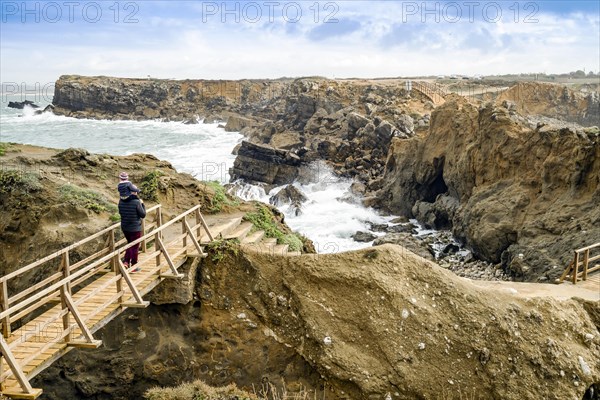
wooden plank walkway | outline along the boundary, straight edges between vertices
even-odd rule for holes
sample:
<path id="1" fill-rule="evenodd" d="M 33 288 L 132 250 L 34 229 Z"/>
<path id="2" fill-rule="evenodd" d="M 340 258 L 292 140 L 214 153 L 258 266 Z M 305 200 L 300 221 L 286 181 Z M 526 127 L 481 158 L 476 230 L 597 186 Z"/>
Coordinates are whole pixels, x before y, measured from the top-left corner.
<path id="1" fill-rule="evenodd" d="M 197 206 L 161 227 L 161 217 L 157 213 L 157 227 L 132 244 L 146 248 L 146 252 L 140 253 L 139 262 L 133 267 L 125 268 L 119 259 L 129 244 L 116 249 L 104 249 L 87 258 L 92 264 L 76 263 L 72 269 L 67 265 L 67 277 L 57 282 L 64 274 L 49 280 L 26 296 L 14 295 L 9 298 L 6 281 L 18 275 L 19 270 L 2 278 L 2 315 L 4 336 L 1 340 L 3 356 L 0 360 L 1 391 L 3 395 L 18 399 L 35 399 L 41 394 L 41 389 L 30 388 L 29 380 L 73 348 L 78 347 L 97 347 L 102 343 L 93 339 L 91 335 L 129 307 L 145 307 L 149 304 L 141 299 L 166 278 L 179 279 L 184 276 L 177 273 L 178 269 L 190 257 L 200 257 L 205 256 L 197 238 L 209 243 L 224 228 L 236 226 L 230 222 L 209 229 L 198 210 L 198 222 L 191 227 L 186 217 L 196 211 Z M 39 314 L 12 332 L 10 325 L 24 316 L 29 317 L 36 311 L 36 302 L 32 307 L 28 301 L 32 297 L 39 297 L 40 307 L 46 307 Z M 18 303 L 14 305 L 9 304 L 9 299 L 17 299 Z M 148 246 L 146 241 L 154 240 L 154 246 Z M 140 272 L 132 272 L 133 268 L 141 268 Z M 181 234 L 177 228 L 178 221 L 181 225 Z M 16 314 L 16 318 L 9 320 L 11 314 Z M 169 240 L 168 244 L 163 243 L 165 236 Z M 66 253 L 57 252 L 55 258 Z M 28 266 L 21 269 L 27 271 L 32 269 Z M 114 229 L 107 233 L 114 235 Z"/>

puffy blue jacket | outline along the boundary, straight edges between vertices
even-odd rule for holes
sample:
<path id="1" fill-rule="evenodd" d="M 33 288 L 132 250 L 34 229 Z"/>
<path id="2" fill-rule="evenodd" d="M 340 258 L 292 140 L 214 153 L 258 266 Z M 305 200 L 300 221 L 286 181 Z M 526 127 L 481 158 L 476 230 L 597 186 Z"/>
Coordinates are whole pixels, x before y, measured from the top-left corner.
<path id="1" fill-rule="evenodd" d="M 136 197 L 131 197 L 128 199 L 119 201 L 118 207 L 121 218 L 121 228 L 123 232 L 142 232 L 142 220 L 146 215 L 145 205 Z"/>

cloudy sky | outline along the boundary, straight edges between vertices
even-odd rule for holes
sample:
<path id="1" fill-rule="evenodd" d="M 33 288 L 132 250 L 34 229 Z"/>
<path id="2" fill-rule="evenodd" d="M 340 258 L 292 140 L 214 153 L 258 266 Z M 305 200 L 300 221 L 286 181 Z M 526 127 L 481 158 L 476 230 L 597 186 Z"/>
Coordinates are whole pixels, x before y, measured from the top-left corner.
<path id="1" fill-rule="evenodd" d="M 94 1 L 2 1 L 0 12 L 0 78 L 1 82 L 52 82 L 63 74 L 101 75 L 133 77 L 231 79 L 240 78 L 269 78 L 315 75 L 330 77 L 366 77 L 465 74 L 496 74 L 526 72 L 567 72 L 579 69 L 598 71 L 600 67 L 600 42 L 599 1 L 296 1 Z"/>

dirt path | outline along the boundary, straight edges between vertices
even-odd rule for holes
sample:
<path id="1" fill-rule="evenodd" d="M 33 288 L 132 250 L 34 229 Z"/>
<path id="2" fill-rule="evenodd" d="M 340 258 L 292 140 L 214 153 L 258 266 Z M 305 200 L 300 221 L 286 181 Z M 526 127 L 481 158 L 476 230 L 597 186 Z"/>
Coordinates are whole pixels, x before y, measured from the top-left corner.
<path id="1" fill-rule="evenodd" d="M 590 284 L 580 283 L 576 286 L 570 283 L 564 283 L 559 285 L 553 284 L 514 282 L 486 281 L 478 281 L 462 278 L 477 287 L 488 289 L 492 289 L 511 294 L 522 298 L 543 297 L 550 297 L 558 299 L 567 299 L 577 297 L 589 300 L 596 301 L 600 300 L 600 285 L 596 286 L 594 282 L 588 281 Z"/>

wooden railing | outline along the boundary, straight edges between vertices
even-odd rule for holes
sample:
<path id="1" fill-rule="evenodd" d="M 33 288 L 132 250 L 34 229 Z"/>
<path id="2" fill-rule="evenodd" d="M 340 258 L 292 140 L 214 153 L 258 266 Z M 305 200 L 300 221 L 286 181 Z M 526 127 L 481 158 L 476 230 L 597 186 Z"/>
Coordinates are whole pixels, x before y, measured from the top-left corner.
<path id="1" fill-rule="evenodd" d="M 413 81 L 412 84 L 412 88 L 422 93 L 431 99 L 434 104 L 439 104 L 445 101 L 444 97 L 447 93 L 443 88 L 438 85 L 431 83 L 423 81 Z"/>
<path id="2" fill-rule="evenodd" d="M 99 258 L 108 254 L 126 243 L 126 239 L 115 241 L 116 233 L 120 227 L 120 223 L 116 223 L 84 239 L 6 275 L 0 278 L 0 307 L 2 326 L 2 333 L 4 337 L 9 337 L 11 330 L 11 323 L 15 322 L 34 311 L 28 308 L 11 317 L 11 314 L 3 315 L 12 307 L 25 297 L 32 298 L 39 291 L 58 279 L 67 277 L 75 273 L 85 265 Z M 20 278 L 31 271 L 38 270 L 60 258 L 58 271 L 46 277 L 41 281 L 20 292 L 13 294 L 9 293 L 9 281 Z M 80 249 L 85 245 L 106 235 L 105 243 L 102 250 L 94 253 L 71 265 L 71 256 L 72 252 Z M 147 210 L 147 214 L 155 213 L 154 223 L 147 224 L 143 218 L 142 226 L 143 234 L 161 225 L 162 221 L 161 206 L 157 205 Z M 70 282 L 71 286 L 77 286 L 96 272 L 92 271 Z M 37 304 L 38 308 L 51 301 L 57 297 L 46 297 Z M 147 245 L 145 240 L 142 245 L 144 252 Z"/>
<path id="3" fill-rule="evenodd" d="M 592 245 L 575 250 L 573 259 L 557 282 L 558 283 L 562 283 L 567 277 L 574 285 L 580 280 L 586 280 L 589 274 L 600 270 L 600 264 L 595 265 L 591 264 L 596 260 L 600 260 L 600 242 Z"/>
<path id="4" fill-rule="evenodd" d="M 86 320 L 93 318 L 112 304 L 117 304 L 123 307 L 146 307 L 149 303 L 144 301 L 129 274 L 136 266 L 126 268 L 121 260 L 122 253 L 134 246 L 140 246 L 147 259 L 155 258 L 157 269 L 160 270 L 163 256 L 170 273 L 160 274 L 160 278 L 182 278 L 173 262 L 174 258 L 187 253 L 187 240 L 190 239 L 198 253 L 202 254 L 200 242 L 204 228 L 208 241 L 214 240 L 198 206 L 194 207 L 166 223 L 162 221 L 161 205 L 157 205 L 147 210 L 147 214 L 155 213 L 154 221 L 149 224 L 144 223 L 142 237 L 128 244 L 124 239 L 115 242 L 115 231 L 121 227 L 118 223 L 65 248 L 0 278 L 0 319 L 2 326 L 2 334 L 0 338 L 0 348 L 1 352 L 0 367 L 4 359 L 10 368 L 0 375 L 1 386 L 9 376 L 14 375 L 25 395 L 35 393 L 20 365 L 26 365 L 57 343 L 63 343 L 73 347 L 98 347 L 101 342 L 94 339 L 90 330 L 77 308 L 87 300 L 107 290 L 112 285 L 116 285 L 116 292 L 103 304 L 99 305 L 92 313 L 87 315 Z M 53 338 L 25 359 L 17 361 L 12 353 L 13 349 L 39 334 L 62 319 L 62 331 L 53 334 Z M 61 261 L 57 272 L 51 273 L 40 281 L 17 293 L 9 293 L 10 280 L 16 279 L 43 267 L 46 263 Z M 20 335 L 11 335 L 11 326 L 23 320 L 30 319 L 52 308 L 46 305 L 52 302 L 61 304 L 60 311 L 51 316 L 40 326 L 36 326 L 34 331 L 21 332 Z M 70 254 L 75 250 L 106 235 L 104 247 L 100 250 L 75 263 L 71 263 Z M 169 253 L 165 244 L 163 234 L 168 227 L 181 223 L 181 233 L 171 237 L 170 243 L 182 242 L 181 248 Z M 99 276 L 113 272 L 114 276 L 75 300 L 72 295 Z M 123 284 L 128 286 L 133 302 L 125 303 Z M 195 225 L 189 226 L 188 217 L 195 214 Z M 153 244 L 153 251 L 148 253 L 151 240 Z M 79 338 L 74 338 L 74 333 L 79 333 Z M 72 325 L 71 318 L 76 321 Z"/>

